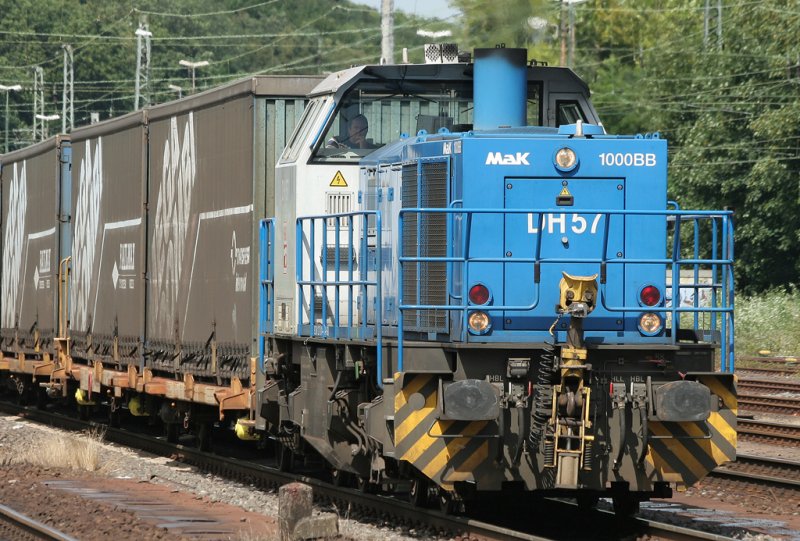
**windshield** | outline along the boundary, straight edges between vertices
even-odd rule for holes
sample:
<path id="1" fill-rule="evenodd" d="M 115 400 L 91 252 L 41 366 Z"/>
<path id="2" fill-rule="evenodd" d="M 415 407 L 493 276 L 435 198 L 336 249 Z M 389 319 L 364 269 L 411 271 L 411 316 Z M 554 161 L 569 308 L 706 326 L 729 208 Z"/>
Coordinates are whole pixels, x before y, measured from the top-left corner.
<path id="1" fill-rule="evenodd" d="M 344 96 L 338 109 L 316 149 L 313 160 L 317 162 L 356 161 L 388 143 L 398 140 L 402 134 L 415 135 L 422 129 L 431 134 L 443 127 L 454 133 L 472 130 L 473 114 L 473 86 L 471 80 L 455 81 L 438 81 L 366 80 L 359 83 Z M 540 125 L 540 86 L 536 83 L 530 83 L 528 97 L 528 122 L 532 125 Z"/>

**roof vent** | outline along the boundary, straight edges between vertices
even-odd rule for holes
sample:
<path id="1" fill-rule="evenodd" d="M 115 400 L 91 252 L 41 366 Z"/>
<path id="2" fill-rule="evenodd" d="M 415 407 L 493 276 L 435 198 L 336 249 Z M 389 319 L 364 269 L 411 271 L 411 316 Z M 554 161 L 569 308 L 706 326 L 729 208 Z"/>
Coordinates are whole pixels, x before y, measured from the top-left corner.
<path id="1" fill-rule="evenodd" d="M 457 43 L 443 43 L 441 44 L 425 44 L 424 48 L 425 54 L 425 64 L 459 63 L 459 55 Z"/>

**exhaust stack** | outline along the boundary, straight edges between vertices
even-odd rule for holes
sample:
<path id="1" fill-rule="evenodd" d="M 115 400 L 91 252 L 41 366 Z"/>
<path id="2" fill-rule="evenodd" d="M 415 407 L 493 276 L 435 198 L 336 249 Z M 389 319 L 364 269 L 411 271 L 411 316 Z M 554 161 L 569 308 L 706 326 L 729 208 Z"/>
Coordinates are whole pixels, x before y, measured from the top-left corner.
<path id="1" fill-rule="evenodd" d="M 474 74 L 474 108 L 473 125 L 475 130 L 485 130 L 503 127 L 523 127 L 527 125 L 527 50 L 518 48 L 475 49 Z"/>

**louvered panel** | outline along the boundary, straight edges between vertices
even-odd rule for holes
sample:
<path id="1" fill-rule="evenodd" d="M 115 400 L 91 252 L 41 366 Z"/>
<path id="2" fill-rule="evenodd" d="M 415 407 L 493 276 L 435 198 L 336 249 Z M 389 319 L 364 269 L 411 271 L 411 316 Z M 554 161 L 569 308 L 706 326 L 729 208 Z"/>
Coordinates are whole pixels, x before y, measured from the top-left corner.
<path id="1" fill-rule="evenodd" d="M 421 173 L 418 177 L 416 164 L 405 165 L 403 171 L 403 208 L 447 208 L 448 162 L 424 162 L 421 166 Z M 405 264 L 403 274 L 404 304 L 441 305 L 447 304 L 447 268 L 444 262 L 420 262 L 416 264 Z M 424 214 L 420 216 L 406 214 L 403 235 L 403 247 L 405 255 L 419 257 L 445 257 L 447 253 L 447 222 L 445 214 Z M 423 332 L 447 332 L 447 310 L 406 310 L 404 316 L 404 324 L 408 330 Z"/>

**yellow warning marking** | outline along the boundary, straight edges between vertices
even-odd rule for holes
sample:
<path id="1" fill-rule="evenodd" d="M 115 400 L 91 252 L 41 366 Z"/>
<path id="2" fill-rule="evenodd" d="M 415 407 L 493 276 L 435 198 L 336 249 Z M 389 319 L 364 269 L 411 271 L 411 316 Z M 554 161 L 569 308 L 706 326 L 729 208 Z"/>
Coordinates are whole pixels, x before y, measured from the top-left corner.
<path id="1" fill-rule="evenodd" d="M 395 412 L 399 411 L 406 403 L 408 398 L 409 397 L 420 390 L 424 385 L 430 381 L 431 377 L 420 376 L 416 376 L 406 385 L 402 388 L 400 393 L 395 396 Z M 411 378 L 407 376 L 404 380 L 404 383 Z"/>
<path id="2" fill-rule="evenodd" d="M 651 447 L 650 446 L 646 460 L 652 467 L 654 471 L 662 480 L 679 483 L 683 483 L 684 481 L 683 476 L 679 473 L 662 457 L 658 454 L 656 450 Z"/>
<path id="3" fill-rule="evenodd" d="M 717 412 L 712 412 L 707 422 L 713 426 L 721 436 L 735 447 L 737 444 L 737 432 L 725 419 L 722 415 Z"/>
<path id="4" fill-rule="evenodd" d="M 738 414 L 738 401 L 736 395 L 729 389 L 722 384 L 718 378 L 712 377 L 705 378 L 700 378 L 700 382 L 710 388 L 713 393 L 721 398 L 727 408 L 731 410 L 734 414 Z"/>
<path id="5" fill-rule="evenodd" d="M 406 453 L 404 453 L 401 459 L 414 463 L 431 447 L 441 442 L 441 438 L 433 437 L 426 433 L 418 439 Z M 437 433 L 436 427 L 439 427 L 438 434 L 440 435 L 451 427 L 454 421 L 438 421 L 431 430 L 432 435 Z"/>
<path id="6" fill-rule="evenodd" d="M 432 478 L 443 469 L 448 461 L 463 449 L 472 440 L 468 437 L 456 438 L 449 440 L 445 446 L 422 470 L 428 477 Z M 472 422 L 464 429 L 463 434 L 466 436 L 472 436 L 479 432 L 486 426 L 487 422 Z"/>
<path id="7" fill-rule="evenodd" d="M 681 424 L 689 436 L 693 436 L 698 438 L 697 442 L 700 447 L 713 459 L 716 464 L 721 464 L 730 460 L 730 459 L 718 446 L 712 439 L 707 440 L 699 438 L 705 435 L 701 427 L 693 423 Z M 717 427 L 709 418 L 709 423 Z M 712 413 L 712 415 L 718 415 L 718 414 Z"/>
<path id="8" fill-rule="evenodd" d="M 561 191 L 559 195 L 560 196 L 564 196 L 568 197 L 572 195 L 566 186 L 564 186 Z"/>
<path id="9" fill-rule="evenodd" d="M 400 425 L 396 427 L 395 432 L 396 441 L 395 446 L 400 446 L 402 442 L 417 426 L 421 422 L 427 417 L 436 405 L 436 393 L 431 393 L 425 400 L 423 408 L 412 413 L 402 421 Z"/>
<path id="10" fill-rule="evenodd" d="M 330 183 L 330 187 L 349 187 L 341 171 L 337 171 Z"/>
<path id="11" fill-rule="evenodd" d="M 688 450 L 685 446 L 680 443 L 680 440 L 672 440 L 662 439 L 667 449 L 671 451 L 692 473 L 696 479 L 700 479 L 706 475 L 708 471 Z M 653 423 L 651 426 L 652 432 L 658 436 L 668 436 L 672 435 L 664 426 L 659 423 Z"/>
<path id="12" fill-rule="evenodd" d="M 489 446 L 488 440 L 480 446 L 476 452 L 471 455 L 469 459 L 456 468 L 453 472 L 447 475 L 446 481 L 450 482 L 461 481 L 468 481 L 474 479 L 474 469 L 477 467 L 488 458 Z"/>

